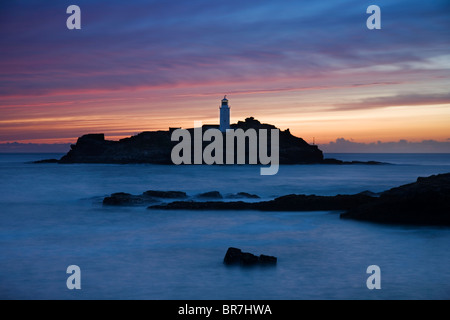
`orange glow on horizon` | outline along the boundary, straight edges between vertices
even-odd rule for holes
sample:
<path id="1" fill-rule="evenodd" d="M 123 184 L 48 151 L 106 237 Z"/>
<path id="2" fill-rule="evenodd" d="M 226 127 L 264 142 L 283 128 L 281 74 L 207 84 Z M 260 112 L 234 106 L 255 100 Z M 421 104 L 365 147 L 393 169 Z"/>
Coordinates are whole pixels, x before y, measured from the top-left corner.
<path id="1" fill-rule="evenodd" d="M 314 113 L 310 112 L 302 115 L 289 114 L 275 115 L 270 111 L 266 112 L 262 111 L 251 113 L 244 111 L 238 111 L 232 114 L 231 122 L 243 121 L 246 117 L 252 116 L 263 123 L 270 123 L 283 130 L 289 129 L 294 136 L 300 137 L 311 144 L 314 137 L 316 144 L 325 144 L 342 137 L 357 142 L 365 143 L 378 142 L 390 142 L 405 139 L 412 142 L 419 142 L 425 140 L 447 141 L 450 133 L 448 129 L 450 104 L 437 106 L 415 106 L 406 116 L 401 108 L 386 108 L 381 111 L 377 110 Z M 39 118 L 16 120 L 0 120 L 1 127 L 9 126 L 9 134 L 16 135 L 25 132 L 45 132 L 50 133 L 40 138 L 16 139 L 4 142 L 37 143 L 75 143 L 79 136 L 90 133 L 104 133 L 107 140 L 117 140 L 137 134 L 144 131 L 166 130 L 170 127 L 192 128 L 195 121 L 201 121 L 205 124 L 218 124 L 218 108 L 204 117 L 198 117 L 194 115 L 170 116 L 159 115 L 153 116 L 151 112 L 146 116 L 137 117 L 111 114 L 107 117 L 94 116 Z M 60 134 L 61 138 L 49 137 Z M 433 122 L 433 127 L 428 126 Z"/>
<path id="2" fill-rule="evenodd" d="M 312 143 L 314 137 L 317 144 L 325 144 L 340 138 L 351 139 L 357 142 L 367 143 L 380 141 L 387 142 L 403 140 L 414 141 L 432 140 L 445 141 L 450 138 L 450 102 L 423 104 L 402 105 L 394 93 L 411 87 L 410 83 L 392 78 L 377 82 L 355 85 L 356 79 L 346 80 L 342 78 L 323 84 L 319 84 L 323 79 L 300 79 L 288 84 L 286 79 L 275 81 L 270 86 L 254 83 L 255 90 L 249 89 L 252 85 L 247 84 L 246 89 L 239 89 L 240 83 L 227 87 L 220 82 L 211 84 L 168 87 L 126 91 L 113 91 L 109 92 L 89 91 L 79 94 L 26 97 L 11 99 L 3 97 L 0 103 L 0 143 L 12 142 L 31 143 L 75 143 L 78 137 L 90 133 L 104 133 L 107 139 L 116 140 L 134 135 L 144 131 L 166 130 L 170 127 L 190 128 L 196 120 L 206 124 L 218 123 L 220 101 L 224 94 L 229 94 L 232 124 L 251 116 L 262 122 L 272 124 L 283 130 L 289 128 L 292 134 Z M 389 98 L 384 107 L 383 97 Z M 371 101 L 378 103 L 372 107 Z"/>

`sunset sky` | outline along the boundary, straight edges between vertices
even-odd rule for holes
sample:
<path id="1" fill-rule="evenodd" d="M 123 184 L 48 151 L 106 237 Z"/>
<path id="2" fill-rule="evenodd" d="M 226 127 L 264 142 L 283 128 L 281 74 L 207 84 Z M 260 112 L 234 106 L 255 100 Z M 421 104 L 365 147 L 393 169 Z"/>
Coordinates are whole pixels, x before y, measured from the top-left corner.
<path id="1" fill-rule="evenodd" d="M 217 123 L 220 101 L 226 93 L 230 101 L 232 123 L 251 117 L 287 130 L 309 142 L 327 143 L 341 137 L 360 142 L 414 140 L 450 141 L 450 1 L 446 0 L 330 0 L 314 1 L 292 0 L 175 0 L 73 0 L 69 1 L 1 0 L 0 5 L 0 142 L 64 143 L 75 142 L 77 137 L 89 133 L 105 133 L 108 139 L 117 139 L 146 131 L 179 127 L 192 127 L 194 122 Z M 371 3 L 381 7 L 382 30 L 368 30 L 366 9 Z M 67 6 L 75 4 L 81 8 L 81 30 L 67 30 Z"/>

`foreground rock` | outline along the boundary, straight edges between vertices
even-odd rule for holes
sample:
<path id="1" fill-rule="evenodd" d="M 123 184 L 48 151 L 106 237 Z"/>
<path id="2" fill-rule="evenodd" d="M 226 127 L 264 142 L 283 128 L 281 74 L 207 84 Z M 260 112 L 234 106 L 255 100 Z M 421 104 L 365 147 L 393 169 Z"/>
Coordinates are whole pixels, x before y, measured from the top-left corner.
<path id="1" fill-rule="evenodd" d="M 160 210 L 235 210 L 284 211 L 345 211 L 341 214 L 342 218 L 388 223 L 431 225 L 450 225 L 450 173 L 423 178 L 418 178 L 416 182 L 391 189 L 381 193 L 366 191 L 353 195 L 320 196 L 314 195 L 287 195 L 268 201 L 251 202 L 239 201 L 196 201 L 190 200 L 167 202 L 162 202 L 161 199 L 184 199 L 188 197 L 186 193 L 178 191 L 148 191 L 140 195 L 133 195 L 126 193 L 116 193 L 104 199 L 103 205 L 150 205 L 147 209 Z M 223 195 L 215 191 L 202 194 L 200 198 L 207 199 L 223 199 Z M 255 199 L 259 196 L 241 192 L 231 196 Z"/>
<path id="2" fill-rule="evenodd" d="M 150 206 L 149 209 L 176 210 L 248 210 L 271 211 L 315 211 L 338 210 L 347 210 L 355 206 L 367 203 L 372 201 L 376 198 L 363 194 L 355 195 L 320 196 L 312 195 L 289 195 L 277 198 L 273 200 L 256 202 L 232 201 L 209 201 L 205 202 L 195 201 L 180 201 Z"/>
<path id="3" fill-rule="evenodd" d="M 343 218 L 348 218 L 375 222 L 386 223 L 416 224 L 425 225 L 450 225 L 450 173 L 445 174 L 435 175 L 425 178 L 418 178 L 416 182 L 391 189 L 382 193 L 377 200 L 351 208 L 345 213 L 340 216 Z"/>
<path id="4" fill-rule="evenodd" d="M 210 191 L 212 192 L 208 192 L 197 195 L 196 197 L 200 199 L 223 199 L 223 197 L 221 193 L 217 191 Z"/>
<path id="5" fill-rule="evenodd" d="M 169 199 L 180 199 L 187 198 L 187 194 L 185 192 L 177 191 L 158 191 L 151 190 L 144 192 L 143 195 L 146 196 L 158 198 Z"/>
<path id="6" fill-rule="evenodd" d="M 162 199 L 178 199 L 187 198 L 187 194 L 185 192 L 175 191 L 155 191 L 152 190 L 144 192 L 142 195 L 134 195 L 127 193 L 119 192 L 121 193 L 115 193 L 108 197 L 105 197 L 103 201 L 103 205 L 120 206 L 132 206 L 147 205 L 158 202 Z"/>
<path id="7" fill-rule="evenodd" d="M 260 199 L 260 197 L 259 196 L 255 194 L 251 194 L 244 192 L 240 192 L 236 194 L 230 194 L 226 196 L 226 198 L 231 199 Z"/>
<path id="8" fill-rule="evenodd" d="M 116 193 L 104 198 L 103 203 L 105 205 L 128 206 L 148 205 L 162 202 L 162 200 L 173 200 L 177 199 L 180 200 L 190 198 L 185 192 L 177 191 L 161 191 L 149 190 L 140 195 L 134 195 L 122 192 Z M 211 207 L 215 202 L 195 202 L 191 200 L 189 201 L 181 201 L 162 204 L 162 208 L 169 209 L 163 206 L 172 206 L 175 210 L 180 203 L 179 209 L 200 209 L 204 208 L 207 209 Z M 194 198 L 201 200 L 220 200 L 224 198 L 217 190 L 196 195 Z M 260 199 L 260 196 L 243 192 L 238 192 L 240 193 L 228 195 L 227 198 L 240 199 L 240 198 L 251 199 Z M 230 201 L 230 205 L 226 208 L 227 210 L 236 209 L 243 206 L 243 202 L 234 203 Z M 227 206 L 225 202 L 216 202 L 218 208 L 223 205 Z"/>
<path id="9" fill-rule="evenodd" d="M 277 258 L 272 256 L 263 255 L 257 256 L 250 253 L 242 252 L 241 249 L 230 247 L 227 252 L 224 258 L 224 264 L 229 265 L 239 264 L 248 266 L 253 265 L 261 264 L 266 265 L 275 265 L 277 262 Z"/>
<path id="10" fill-rule="evenodd" d="M 248 210 L 271 211 L 331 211 L 335 210 L 342 211 L 341 218 L 361 220 L 383 223 L 430 225 L 450 225 L 450 173 L 423 178 L 418 178 L 416 182 L 391 189 L 381 193 L 374 193 L 367 191 L 353 195 L 320 196 L 312 195 L 287 195 L 268 201 L 253 202 L 235 201 L 209 201 L 205 202 L 189 201 L 178 201 L 170 203 L 150 205 L 148 209 L 173 210 Z"/>
<path id="11" fill-rule="evenodd" d="M 340 210 L 346 210 L 362 204 L 371 203 L 375 198 L 366 194 L 344 195 L 328 196 L 306 195 L 297 195 L 293 194 L 280 197 L 273 200 L 258 203 L 259 207 L 259 210 L 266 211 L 317 211 Z"/>
<path id="12" fill-rule="evenodd" d="M 156 205 L 149 206 L 148 209 L 171 210 L 237 210 L 259 210 L 259 203 L 251 203 L 240 201 L 232 201 L 228 202 L 222 201 L 195 201 L 191 200 L 189 201 L 178 201 Z"/>
<path id="13" fill-rule="evenodd" d="M 157 202 L 158 201 L 154 198 L 149 196 L 139 195 L 134 195 L 127 193 L 119 192 L 121 193 L 115 193 L 108 197 L 104 198 L 103 203 L 103 205 L 116 206 L 133 206 L 146 205 Z"/>

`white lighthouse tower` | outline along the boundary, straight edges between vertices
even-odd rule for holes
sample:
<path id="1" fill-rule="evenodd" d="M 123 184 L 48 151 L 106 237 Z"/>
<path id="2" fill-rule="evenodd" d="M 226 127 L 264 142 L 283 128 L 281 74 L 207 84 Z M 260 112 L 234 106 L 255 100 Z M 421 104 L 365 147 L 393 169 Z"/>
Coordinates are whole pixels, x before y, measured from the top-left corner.
<path id="1" fill-rule="evenodd" d="M 227 129 L 230 129 L 230 108 L 228 104 L 228 100 L 225 95 L 223 100 L 221 101 L 220 112 L 220 131 L 222 132 L 226 132 Z"/>

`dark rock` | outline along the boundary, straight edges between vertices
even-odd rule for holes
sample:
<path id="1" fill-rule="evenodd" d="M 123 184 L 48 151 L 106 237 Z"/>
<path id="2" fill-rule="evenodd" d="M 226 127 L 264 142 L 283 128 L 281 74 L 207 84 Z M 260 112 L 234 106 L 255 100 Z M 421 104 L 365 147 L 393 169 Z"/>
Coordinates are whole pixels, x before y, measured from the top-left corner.
<path id="1" fill-rule="evenodd" d="M 57 159 L 45 159 L 43 160 L 34 161 L 31 163 L 38 164 L 44 164 L 53 163 L 57 163 L 60 161 Z"/>
<path id="2" fill-rule="evenodd" d="M 132 195 L 128 193 L 115 193 L 108 197 L 105 197 L 103 201 L 103 205 L 118 206 L 130 206 L 147 205 L 153 203 L 158 202 L 157 200 L 152 197 L 143 195 L 140 196 Z"/>
<path id="3" fill-rule="evenodd" d="M 345 163 L 343 161 L 331 158 L 325 158 L 327 159 L 323 159 L 322 164 L 338 164 L 340 165 Z"/>
<path id="4" fill-rule="evenodd" d="M 231 247 L 229 248 L 228 248 L 227 252 L 224 258 L 224 263 L 227 264 L 231 264 L 240 263 L 242 253 L 241 249 Z"/>
<path id="5" fill-rule="evenodd" d="M 240 263 L 244 265 L 254 265 L 258 263 L 259 261 L 258 257 L 250 253 L 242 252 L 240 258 Z"/>
<path id="6" fill-rule="evenodd" d="M 331 158 L 330 158 L 323 159 L 322 164 L 344 165 L 384 165 L 388 164 L 388 163 L 373 161 L 344 161 Z"/>
<path id="7" fill-rule="evenodd" d="M 374 193 L 366 191 L 353 195 L 319 196 L 313 195 L 287 195 L 268 201 L 253 202 L 233 201 L 228 202 L 220 201 L 181 201 L 147 207 L 151 209 L 174 210 L 236 210 L 283 211 L 328 211 L 335 210 L 346 211 L 341 214 L 341 218 L 345 218 L 385 223 L 433 225 L 450 225 L 450 173 L 423 178 L 418 178 L 416 182 L 391 189 L 381 193 Z"/>
<path id="8" fill-rule="evenodd" d="M 212 192 L 208 192 L 200 194 L 196 196 L 197 198 L 208 199 L 223 199 L 223 197 L 220 192 L 216 191 L 210 191 Z"/>
<path id="9" fill-rule="evenodd" d="M 377 193 L 367 190 L 359 193 L 357 194 L 359 195 L 364 195 L 372 197 L 379 197 L 380 195 L 380 193 Z"/>
<path id="10" fill-rule="evenodd" d="M 169 203 L 162 204 L 149 206 L 148 209 L 171 210 L 258 210 L 258 204 L 239 201 L 226 202 L 222 201 L 194 201 L 177 201 Z"/>
<path id="11" fill-rule="evenodd" d="M 144 191 L 143 195 L 151 197 L 169 199 L 180 199 L 187 198 L 187 194 L 185 192 L 177 191 L 156 191 L 150 190 L 145 192 Z"/>
<path id="12" fill-rule="evenodd" d="M 343 162 L 343 164 L 357 165 L 361 164 L 362 165 L 385 165 L 390 163 L 379 162 L 377 161 L 350 161 L 348 162 Z"/>
<path id="13" fill-rule="evenodd" d="M 94 141 L 103 142 L 105 141 L 105 137 L 104 134 L 87 134 L 80 138 L 81 141 L 86 140 L 90 140 Z"/>
<path id="14" fill-rule="evenodd" d="M 260 255 L 259 258 L 259 263 L 264 264 L 276 264 L 277 262 L 277 258 L 272 256 L 262 255 Z"/>
<path id="15" fill-rule="evenodd" d="M 305 195 L 287 195 L 273 200 L 256 202 L 230 201 L 229 202 L 221 201 L 208 201 L 204 202 L 198 201 L 180 201 L 164 204 L 150 206 L 149 209 L 176 210 L 248 210 L 271 211 L 310 211 L 333 210 L 346 210 L 354 207 L 363 204 L 373 201 L 375 198 L 365 195 L 347 195 L 327 196 Z"/>
<path id="16" fill-rule="evenodd" d="M 64 156 L 60 159 L 59 163 L 114 163 L 118 164 L 137 163 L 172 164 L 171 157 L 171 150 L 176 143 L 171 141 L 171 134 L 167 131 L 157 131 L 153 132 L 144 132 L 132 137 L 119 140 L 120 141 L 109 141 L 104 139 L 104 135 L 100 134 L 91 134 L 85 135 L 79 138 L 76 144 L 71 146 L 71 150 Z"/>
<path id="17" fill-rule="evenodd" d="M 416 182 L 391 189 L 382 193 L 379 198 L 372 202 L 351 208 L 345 213 L 340 215 L 343 218 L 348 218 L 383 223 L 408 224 L 433 225 L 450 225 L 450 173 L 445 174 L 435 175 L 425 178 L 418 178 Z"/>
<path id="18" fill-rule="evenodd" d="M 277 258 L 275 257 L 264 255 L 257 256 L 251 253 L 243 252 L 242 253 L 241 249 L 230 247 L 227 252 L 224 258 L 224 263 L 228 265 L 232 265 L 237 264 L 249 266 L 259 264 L 277 264 Z"/>
<path id="19" fill-rule="evenodd" d="M 132 195 L 128 193 L 115 193 L 108 197 L 104 198 L 103 203 L 105 205 L 135 206 L 138 205 L 147 205 L 159 202 L 158 198 L 159 199 L 180 199 L 187 198 L 187 194 L 185 192 L 175 191 L 156 191 L 150 190 L 145 192 L 141 195 Z"/>
<path id="20" fill-rule="evenodd" d="M 260 197 L 258 195 L 246 193 L 247 192 L 238 192 L 240 193 L 228 195 L 227 198 L 232 199 L 260 199 Z"/>
<path id="21" fill-rule="evenodd" d="M 313 195 L 297 195 L 293 194 L 280 197 L 273 200 L 258 203 L 259 210 L 266 211 L 317 211 L 340 210 L 346 210 L 355 206 L 371 202 L 375 198 L 365 195 L 358 194 L 354 195 L 319 196 Z"/>

